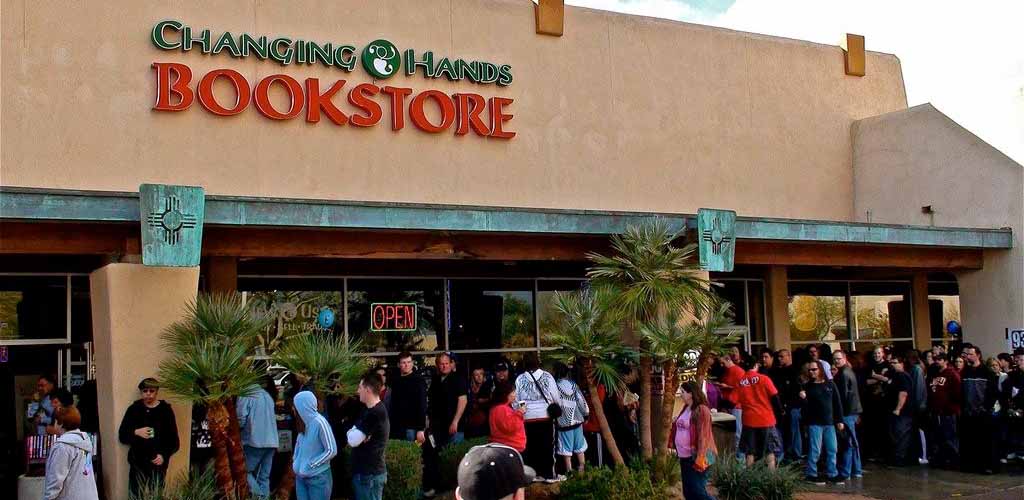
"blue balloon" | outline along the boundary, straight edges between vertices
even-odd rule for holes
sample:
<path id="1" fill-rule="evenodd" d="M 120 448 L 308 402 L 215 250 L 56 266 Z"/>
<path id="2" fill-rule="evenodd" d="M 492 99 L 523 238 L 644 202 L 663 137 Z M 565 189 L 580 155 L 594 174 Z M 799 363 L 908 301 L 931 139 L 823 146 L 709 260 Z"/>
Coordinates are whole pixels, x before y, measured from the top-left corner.
<path id="1" fill-rule="evenodd" d="M 961 326 L 956 320 L 952 320 L 947 323 L 946 328 L 949 334 L 954 335 L 958 335 L 961 331 Z"/>
<path id="2" fill-rule="evenodd" d="M 335 318 L 335 313 L 329 308 L 324 308 L 320 310 L 317 319 L 318 323 L 320 327 L 325 329 L 329 328 L 334 324 Z"/>

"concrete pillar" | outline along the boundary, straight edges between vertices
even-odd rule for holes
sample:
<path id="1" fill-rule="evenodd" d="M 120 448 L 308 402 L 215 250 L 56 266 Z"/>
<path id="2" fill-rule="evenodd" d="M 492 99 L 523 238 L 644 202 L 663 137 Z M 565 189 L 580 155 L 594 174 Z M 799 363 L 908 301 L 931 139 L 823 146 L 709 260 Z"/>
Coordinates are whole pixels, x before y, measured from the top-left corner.
<path id="1" fill-rule="evenodd" d="M 232 293 L 237 291 L 237 257 L 229 256 L 215 256 L 208 259 L 205 275 L 206 281 L 206 289 L 211 293 Z"/>
<path id="2" fill-rule="evenodd" d="M 791 342 L 791 334 L 789 328 L 788 305 L 788 275 L 786 266 L 770 266 L 766 278 L 766 285 L 768 317 L 768 325 L 767 340 L 772 349 L 776 350 L 784 348 L 789 349 Z"/>
<path id="3" fill-rule="evenodd" d="M 911 292 L 912 308 L 911 307 L 914 332 L 915 348 L 918 350 L 928 349 L 931 345 L 931 329 L 928 296 L 928 282 L 927 273 L 923 272 L 915 272 L 912 278 L 912 288 Z"/>
<path id="4" fill-rule="evenodd" d="M 119 444 L 117 431 L 126 408 L 140 396 L 137 386 L 142 377 L 156 376 L 157 367 L 166 354 L 160 345 L 159 335 L 168 325 L 182 318 L 186 303 L 197 298 L 199 268 L 148 267 L 138 264 L 117 263 L 104 266 L 90 274 L 92 313 L 99 409 L 103 480 L 106 498 L 126 500 L 128 483 L 127 446 Z M 161 390 L 160 398 L 171 401 L 177 421 L 181 448 L 170 458 L 168 480 L 188 468 L 190 435 L 191 408 L 189 404 L 174 400 L 171 394 Z"/>

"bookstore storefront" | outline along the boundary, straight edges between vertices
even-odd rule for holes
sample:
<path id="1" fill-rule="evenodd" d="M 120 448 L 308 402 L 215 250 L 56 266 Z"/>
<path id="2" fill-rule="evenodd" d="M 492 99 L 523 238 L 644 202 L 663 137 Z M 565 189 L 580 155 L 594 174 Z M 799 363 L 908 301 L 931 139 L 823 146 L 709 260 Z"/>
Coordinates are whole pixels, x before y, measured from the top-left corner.
<path id="1" fill-rule="evenodd" d="M 847 48 L 567 6 L 554 31 L 530 1 L 462 0 L 438 6 L 414 0 L 352 5 L 315 1 L 300 10 L 286 4 L 185 2 L 159 7 L 136 1 L 104 6 L 26 2 L 4 5 L 2 63 L 0 218 L 0 389 L 0 450 L 20 450 L 37 376 L 48 373 L 88 403 L 94 386 L 105 474 L 115 486 L 126 484 L 125 457 L 113 427 L 136 395 L 135 385 L 164 359 L 158 335 L 199 292 L 243 293 L 252 309 L 276 318 L 264 339 L 264 354 L 289 335 L 322 331 L 360 342 L 367 355 L 389 363 L 400 349 L 413 350 L 426 366 L 437 352 L 456 352 L 460 371 L 548 348 L 553 293 L 580 288 L 586 279 L 587 252 L 610 253 L 610 236 L 657 216 L 690 240 L 714 249 L 710 276 L 732 307 L 744 349 L 783 348 L 818 342 L 861 351 L 881 342 L 908 349 L 964 339 L 995 353 L 1007 349 L 1007 331 L 1024 325 L 1024 176 L 1021 167 L 929 105 L 909 107 L 897 56 L 864 50 L 862 37 Z M 23 468 L 19 451 L 0 455 L 2 481 Z M 187 414 L 178 426 L 188 436 Z"/>

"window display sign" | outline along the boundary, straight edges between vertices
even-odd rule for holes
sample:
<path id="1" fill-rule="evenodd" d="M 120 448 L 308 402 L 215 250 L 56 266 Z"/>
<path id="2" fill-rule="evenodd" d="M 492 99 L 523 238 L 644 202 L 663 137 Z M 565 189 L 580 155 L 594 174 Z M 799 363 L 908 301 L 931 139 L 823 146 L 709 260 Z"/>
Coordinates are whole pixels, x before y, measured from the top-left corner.
<path id="1" fill-rule="evenodd" d="M 415 303 L 373 303 L 371 306 L 371 331 L 411 331 L 416 330 L 417 324 L 417 307 Z"/>

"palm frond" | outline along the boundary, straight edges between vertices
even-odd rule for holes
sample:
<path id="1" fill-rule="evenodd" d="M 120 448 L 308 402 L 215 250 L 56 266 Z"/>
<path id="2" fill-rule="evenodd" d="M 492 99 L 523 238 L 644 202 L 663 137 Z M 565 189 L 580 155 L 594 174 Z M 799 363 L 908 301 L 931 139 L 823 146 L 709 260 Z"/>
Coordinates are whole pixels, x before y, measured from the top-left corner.
<path id="1" fill-rule="evenodd" d="M 345 342 L 343 338 L 320 333 L 294 336 L 282 345 L 274 354 L 274 360 L 291 371 L 320 394 L 352 394 L 359 380 L 368 366 L 367 358 L 359 356 L 361 342 Z"/>
<path id="2" fill-rule="evenodd" d="M 730 304 L 722 302 L 718 304 L 711 312 L 691 323 L 685 327 L 686 335 L 692 337 L 698 346 L 697 351 L 702 355 L 722 355 L 739 340 L 739 335 L 728 330 L 733 324 Z M 686 361 L 681 363 L 682 368 L 687 370 L 695 368 L 698 357 L 689 355 L 681 359 Z"/>
<path id="3" fill-rule="evenodd" d="M 203 294 L 188 306 L 188 316 L 168 327 L 161 336 L 162 345 L 172 355 L 159 365 L 158 373 L 164 387 L 181 398 L 194 403 L 207 403 L 247 394 L 259 381 L 262 373 L 254 369 L 250 360 L 254 340 L 264 325 L 261 319 L 253 317 L 237 296 L 211 296 Z"/>
<path id="4" fill-rule="evenodd" d="M 202 339 L 214 338 L 227 343 L 240 343 L 249 346 L 255 346 L 259 336 L 271 322 L 270 318 L 254 313 L 251 309 L 244 306 L 240 294 L 202 294 L 186 306 L 186 318 L 171 325 L 162 336 L 163 346 L 169 350 L 184 345 L 194 345 Z"/>
<path id="5" fill-rule="evenodd" d="M 611 392 L 617 392 L 622 386 L 622 378 L 618 370 L 618 365 L 632 358 L 633 354 L 621 341 L 621 324 L 613 314 L 609 314 L 608 304 L 614 297 L 613 292 L 605 287 L 571 292 L 555 292 L 554 305 L 558 315 L 548 339 L 549 344 L 558 349 L 552 353 L 554 358 L 567 364 L 589 367 L 591 383 L 602 384 Z"/>
<path id="6" fill-rule="evenodd" d="M 659 312 L 667 308 L 684 307 L 696 315 L 701 315 L 713 308 L 714 296 L 709 289 L 709 283 L 699 265 L 697 245 L 691 243 L 680 248 L 672 244 L 681 234 L 671 230 L 663 218 L 655 218 L 645 223 L 631 226 L 621 235 L 614 235 L 611 239 L 613 255 L 607 256 L 592 252 L 586 255 L 593 265 L 588 271 L 588 276 L 595 285 L 610 287 L 618 291 L 618 299 L 613 306 L 617 313 L 636 323 L 652 320 L 658 316 Z"/>

